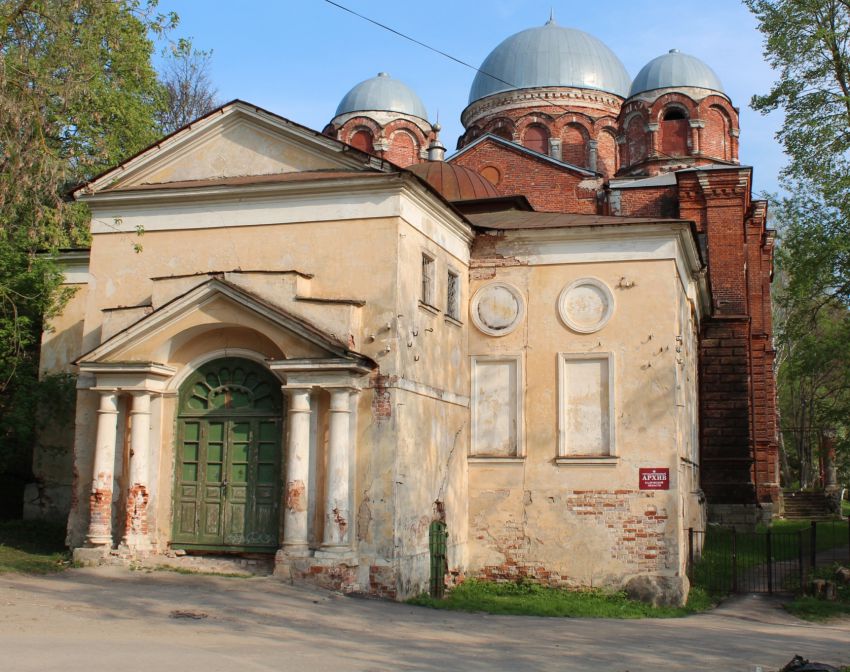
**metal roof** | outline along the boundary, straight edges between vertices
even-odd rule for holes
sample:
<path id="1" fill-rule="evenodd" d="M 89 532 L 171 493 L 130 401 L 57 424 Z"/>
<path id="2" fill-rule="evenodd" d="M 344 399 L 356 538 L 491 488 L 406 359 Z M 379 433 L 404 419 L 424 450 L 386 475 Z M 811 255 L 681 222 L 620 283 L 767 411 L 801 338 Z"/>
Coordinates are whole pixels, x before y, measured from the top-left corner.
<path id="1" fill-rule="evenodd" d="M 467 219 L 477 227 L 489 229 L 506 230 L 545 229 L 596 226 L 638 225 L 643 224 L 688 224 L 687 220 L 667 218 L 648 218 L 543 212 L 503 211 L 482 213 L 468 214 Z"/>
<path id="2" fill-rule="evenodd" d="M 394 79 L 387 73 L 381 72 L 377 76 L 359 83 L 350 90 L 343 98 L 336 111 L 335 116 L 352 112 L 371 111 L 383 111 L 403 113 L 418 117 L 427 120 L 427 112 L 423 103 L 416 93 L 401 81 Z"/>
<path id="3" fill-rule="evenodd" d="M 643 92 L 661 88 L 680 87 L 698 87 L 713 90 L 724 93 L 720 80 L 711 68 L 698 58 L 681 52 L 673 48 L 669 53 L 655 58 L 645 65 L 634 79 L 630 89 L 629 96 L 633 96 Z"/>
<path id="4" fill-rule="evenodd" d="M 638 188 L 653 187 L 672 186 L 677 184 L 675 173 L 669 172 L 650 177 L 634 179 L 612 179 L 609 186 L 613 189 L 621 189 Z"/>
<path id="5" fill-rule="evenodd" d="M 518 89 L 553 86 L 566 86 L 600 90 L 626 97 L 629 89 L 630 78 L 622 62 L 605 44 L 591 35 L 580 30 L 558 26 L 551 18 L 544 26 L 525 30 L 508 37 L 487 56 L 473 82 L 469 97 L 470 104 L 492 94 Z"/>
<path id="6" fill-rule="evenodd" d="M 473 170 L 459 165 L 450 164 L 443 161 L 427 161 L 410 166 L 408 170 L 427 182 L 449 201 L 457 201 L 497 197 L 501 196 L 496 187 L 485 178 Z"/>

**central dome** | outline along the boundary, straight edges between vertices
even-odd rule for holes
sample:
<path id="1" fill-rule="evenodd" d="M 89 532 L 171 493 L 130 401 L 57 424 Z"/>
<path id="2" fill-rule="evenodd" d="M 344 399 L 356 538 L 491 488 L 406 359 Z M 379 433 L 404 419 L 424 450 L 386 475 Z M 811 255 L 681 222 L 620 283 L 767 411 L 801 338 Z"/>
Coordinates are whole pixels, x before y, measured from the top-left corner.
<path id="1" fill-rule="evenodd" d="M 551 18 L 544 26 L 525 30 L 508 37 L 491 52 L 484 61 L 472 84 L 469 99 L 469 104 L 496 93 L 519 89 L 558 86 L 593 89 L 612 93 L 624 98 L 628 95 L 631 81 L 625 67 L 615 54 L 600 40 L 580 30 L 558 26 Z"/>

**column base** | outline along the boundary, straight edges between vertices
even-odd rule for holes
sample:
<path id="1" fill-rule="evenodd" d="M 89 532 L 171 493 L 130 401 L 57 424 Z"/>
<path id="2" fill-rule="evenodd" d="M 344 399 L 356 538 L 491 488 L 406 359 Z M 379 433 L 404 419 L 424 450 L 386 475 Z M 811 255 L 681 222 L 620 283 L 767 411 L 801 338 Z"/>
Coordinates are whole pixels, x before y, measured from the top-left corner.
<path id="1" fill-rule="evenodd" d="M 299 558 L 310 557 L 313 552 L 307 543 L 289 543 L 285 542 L 277 552 L 276 556 L 295 558 Z"/>
<path id="2" fill-rule="evenodd" d="M 100 546 L 96 547 L 82 547 L 74 549 L 72 553 L 73 563 L 85 566 L 95 566 L 100 564 L 108 555 L 111 549 L 107 546 Z"/>
<path id="3" fill-rule="evenodd" d="M 132 535 L 127 535 L 121 543 L 121 547 L 133 552 L 148 552 L 152 550 L 153 546 L 147 536 L 134 534 Z"/>
<path id="4" fill-rule="evenodd" d="M 315 551 L 314 556 L 315 560 L 328 560 L 337 563 L 344 563 L 350 566 L 354 566 L 358 565 L 356 552 L 349 546 L 337 546 L 330 545 L 323 546 Z"/>
<path id="5" fill-rule="evenodd" d="M 88 548 L 98 548 L 107 550 L 107 551 L 111 549 L 113 542 L 113 538 L 111 534 L 105 535 L 96 535 L 88 534 L 85 539 L 85 546 Z"/>

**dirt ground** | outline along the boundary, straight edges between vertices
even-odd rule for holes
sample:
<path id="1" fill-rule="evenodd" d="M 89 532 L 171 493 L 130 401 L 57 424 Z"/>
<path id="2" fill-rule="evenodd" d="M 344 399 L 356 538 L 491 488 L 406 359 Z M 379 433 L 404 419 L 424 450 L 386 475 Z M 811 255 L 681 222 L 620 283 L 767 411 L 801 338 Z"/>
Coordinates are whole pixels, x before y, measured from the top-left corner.
<path id="1" fill-rule="evenodd" d="M 776 600 L 751 595 L 731 600 L 711 613 L 680 619 L 631 621 L 545 618 L 449 613 L 375 600 L 359 599 L 287 585 L 274 578 L 232 578 L 107 568 L 71 570 L 51 577 L 0 575 L 0 669 L 4 672 L 53 671 L 73 672 L 171 670 L 213 672 L 252 671 L 507 670 L 610 671 L 701 670 L 766 672 L 780 668 L 795 654 L 835 665 L 850 663 L 850 621 L 820 625 L 807 624 L 786 614 Z"/>

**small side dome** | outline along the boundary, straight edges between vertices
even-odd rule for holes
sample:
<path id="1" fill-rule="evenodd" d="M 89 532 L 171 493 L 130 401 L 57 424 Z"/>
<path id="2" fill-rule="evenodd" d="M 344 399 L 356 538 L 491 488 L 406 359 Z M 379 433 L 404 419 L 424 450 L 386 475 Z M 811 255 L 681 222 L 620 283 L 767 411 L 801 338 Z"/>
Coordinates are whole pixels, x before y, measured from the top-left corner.
<path id="1" fill-rule="evenodd" d="M 409 167 L 408 170 L 424 180 L 449 201 L 458 201 L 498 197 L 501 195 L 492 183 L 478 173 L 462 166 L 447 163 L 443 161 L 426 161 Z"/>
<path id="2" fill-rule="evenodd" d="M 394 112 L 411 115 L 427 120 L 427 111 L 421 99 L 404 83 L 391 77 L 386 72 L 381 72 L 375 77 L 361 82 L 352 88 L 343 98 L 336 111 L 335 116 L 353 112 L 378 111 Z"/>
<path id="3" fill-rule="evenodd" d="M 552 18 L 544 26 L 525 30 L 506 38 L 486 57 L 474 79 L 469 96 L 469 104 L 493 94 L 518 89 L 558 86 L 600 90 L 626 97 L 629 85 L 629 76 L 623 64 L 610 48 L 594 36 L 579 30 L 558 26 Z"/>
<path id="4" fill-rule="evenodd" d="M 693 56 L 682 53 L 676 49 L 672 49 L 667 53 L 652 60 L 643 67 L 634 80 L 629 93 L 630 97 L 644 92 L 663 88 L 686 87 L 697 87 L 725 93 L 719 79 L 712 69 L 701 60 Z"/>

